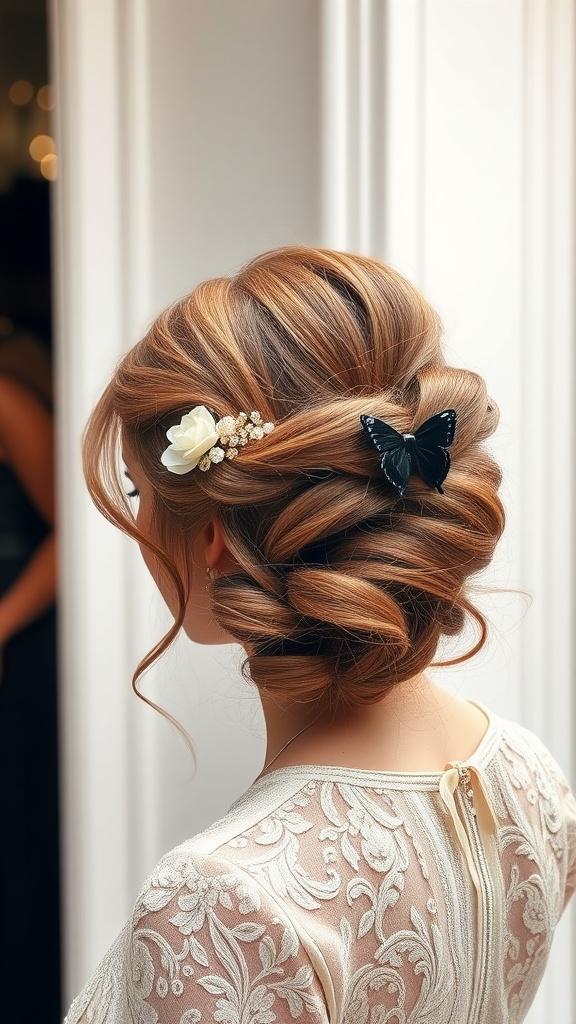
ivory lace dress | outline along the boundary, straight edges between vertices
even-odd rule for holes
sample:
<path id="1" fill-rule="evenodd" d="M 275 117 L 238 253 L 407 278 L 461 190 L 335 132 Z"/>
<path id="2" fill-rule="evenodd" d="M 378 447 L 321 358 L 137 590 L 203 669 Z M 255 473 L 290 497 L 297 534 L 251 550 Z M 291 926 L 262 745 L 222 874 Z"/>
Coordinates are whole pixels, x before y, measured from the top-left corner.
<path id="1" fill-rule="evenodd" d="M 271 1024 L 275 1021 L 323 1024 L 509 1024 L 523 1020 L 543 974 L 556 924 L 576 884 L 576 803 L 561 772 L 543 745 L 529 731 L 488 714 L 490 726 L 475 753 L 467 762 L 452 762 L 440 773 L 394 773 L 335 767 L 283 767 L 256 781 L 218 823 L 165 855 L 141 890 L 132 917 L 67 1016 L 67 1024 Z"/>

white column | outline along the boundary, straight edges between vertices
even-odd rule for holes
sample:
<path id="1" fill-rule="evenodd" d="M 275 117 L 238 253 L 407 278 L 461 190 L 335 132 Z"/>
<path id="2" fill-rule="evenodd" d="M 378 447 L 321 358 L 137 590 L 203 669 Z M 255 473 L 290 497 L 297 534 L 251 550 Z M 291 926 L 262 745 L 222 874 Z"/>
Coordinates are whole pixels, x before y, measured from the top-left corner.
<path id="1" fill-rule="evenodd" d="M 64 930 L 67 978 L 77 983 L 100 952 L 103 938 L 112 938 L 128 906 L 129 874 L 128 763 L 126 746 L 128 685 L 125 624 L 125 555 L 123 543 L 92 511 L 81 480 L 79 461 L 80 440 L 87 413 L 122 348 L 123 317 L 122 206 L 120 184 L 121 143 L 118 113 L 118 43 L 115 2 L 106 0 L 99 4 L 62 2 L 51 7 L 58 97 L 57 125 L 60 171 L 55 207 L 57 338 L 57 378 L 60 499 L 62 646 L 61 712 L 63 811 Z"/>
<path id="2" fill-rule="evenodd" d="M 322 244 L 330 247 L 377 254 L 382 251 L 384 236 L 385 167 L 384 158 L 386 134 L 385 113 L 385 4 L 379 0 L 321 0 L 321 91 L 322 109 L 321 190 Z"/>

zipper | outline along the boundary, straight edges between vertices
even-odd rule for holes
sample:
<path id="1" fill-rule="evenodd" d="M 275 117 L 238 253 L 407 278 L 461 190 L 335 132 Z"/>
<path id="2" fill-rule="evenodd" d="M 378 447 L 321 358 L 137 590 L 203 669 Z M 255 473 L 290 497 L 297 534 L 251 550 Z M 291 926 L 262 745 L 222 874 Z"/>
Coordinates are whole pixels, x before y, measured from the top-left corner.
<path id="1" fill-rule="evenodd" d="M 488 978 L 488 953 L 493 932 L 494 906 L 491 879 L 483 843 L 478 824 L 477 813 L 474 803 L 474 793 L 470 769 L 464 764 L 453 761 L 453 766 L 457 769 L 459 780 L 458 790 L 461 807 L 466 821 L 471 851 L 480 883 L 477 887 L 477 909 L 480 935 L 479 954 L 475 968 L 470 1024 L 482 1021 L 481 1014 L 485 1003 Z"/>

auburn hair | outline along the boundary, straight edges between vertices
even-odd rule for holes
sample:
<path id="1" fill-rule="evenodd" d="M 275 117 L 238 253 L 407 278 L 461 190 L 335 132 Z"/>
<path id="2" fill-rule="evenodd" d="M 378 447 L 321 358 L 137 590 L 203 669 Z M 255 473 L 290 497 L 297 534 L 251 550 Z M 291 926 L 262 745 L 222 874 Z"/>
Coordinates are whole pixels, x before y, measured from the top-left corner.
<path id="1" fill-rule="evenodd" d="M 354 708 L 380 700 L 389 686 L 417 675 L 433 662 L 440 639 L 460 633 L 468 615 L 479 625 L 477 643 L 444 665 L 468 659 L 483 645 L 488 627 L 467 593 L 470 578 L 489 564 L 505 522 L 499 495 L 500 470 L 483 444 L 495 429 L 499 414 L 480 375 L 446 365 L 441 349 L 439 317 L 415 287 L 389 266 L 365 256 L 299 246 L 276 249 L 254 258 L 235 276 L 208 280 L 160 314 L 143 339 L 123 357 L 89 421 L 84 442 L 85 475 L 94 502 L 112 522 L 150 548 L 175 586 L 180 610 L 172 629 L 139 666 L 133 682 L 175 638 L 184 618 L 191 540 L 217 514 L 238 569 L 209 584 L 214 618 L 247 649 L 246 671 L 258 687 L 303 701 L 327 697 L 333 705 Z M 384 419 L 400 432 L 413 433 L 427 418 L 450 407 L 457 412 L 457 427 L 443 496 L 413 475 L 402 498 L 386 480 L 360 425 L 361 413 Z M 205 405 L 219 417 L 255 410 L 276 424 L 274 432 L 240 450 L 238 458 L 182 475 L 171 474 L 160 462 L 168 429 L 196 405 Z M 153 490 L 154 541 L 140 535 L 119 480 L 117 447 L 122 434 Z"/>

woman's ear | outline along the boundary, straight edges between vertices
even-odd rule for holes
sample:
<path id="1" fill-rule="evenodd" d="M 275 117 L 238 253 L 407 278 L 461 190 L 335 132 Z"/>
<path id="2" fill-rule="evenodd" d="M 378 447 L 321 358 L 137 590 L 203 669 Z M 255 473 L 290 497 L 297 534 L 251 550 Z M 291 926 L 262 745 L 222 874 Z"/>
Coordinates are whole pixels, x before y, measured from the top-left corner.
<path id="1" fill-rule="evenodd" d="M 207 569 L 214 570 L 220 573 L 232 571 L 238 565 L 229 553 L 226 546 L 226 538 L 219 517 L 214 516 L 201 533 L 200 538 L 203 548 L 203 562 Z"/>

